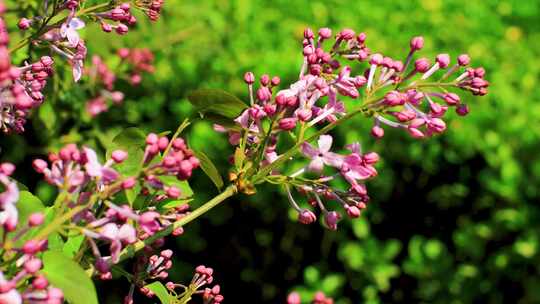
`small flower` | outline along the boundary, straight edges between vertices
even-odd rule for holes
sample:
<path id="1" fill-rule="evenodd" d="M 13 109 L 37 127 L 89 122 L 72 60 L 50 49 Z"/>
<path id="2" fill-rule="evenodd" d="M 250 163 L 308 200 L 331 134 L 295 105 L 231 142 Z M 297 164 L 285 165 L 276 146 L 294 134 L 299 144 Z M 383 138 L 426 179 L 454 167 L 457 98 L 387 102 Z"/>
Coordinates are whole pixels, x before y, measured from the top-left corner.
<path id="1" fill-rule="evenodd" d="M 314 148 L 311 144 L 307 143 L 307 142 L 302 145 L 302 153 L 307 157 L 311 159 L 311 161 L 308 166 L 308 170 L 319 173 L 322 172 L 324 165 L 340 168 L 343 162 L 343 157 L 338 154 L 331 152 L 330 151 L 332 144 L 333 138 L 329 135 L 321 135 L 318 141 L 318 148 Z"/>
<path id="2" fill-rule="evenodd" d="M 78 31 L 79 30 L 85 27 L 85 22 L 78 18 L 71 18 L 69 21 L 63 24 L 62 25 L 60 29 L 60 34 L 62 38 L 67 38 L 67 39 L 69 43 L 70 47 L 75 47 L 79 44 L 80 38 Z"/>

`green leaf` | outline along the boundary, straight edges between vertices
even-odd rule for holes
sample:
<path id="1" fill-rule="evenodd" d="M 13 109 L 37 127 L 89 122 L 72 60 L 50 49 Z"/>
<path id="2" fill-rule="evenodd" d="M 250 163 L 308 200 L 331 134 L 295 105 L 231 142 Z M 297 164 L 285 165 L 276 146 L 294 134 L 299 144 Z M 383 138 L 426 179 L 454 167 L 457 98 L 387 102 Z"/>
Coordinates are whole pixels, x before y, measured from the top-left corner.
<path id="1" fill-rule="evenodd" d="M 216 186 L 219 190 L 220 189 L 222 188 L 224 184 L 223 180 L 216 167 L 207 155 L 201 151 L 197 151 L 197 152 L 194 151 L 195 156 L 199 159 L 201 168 L 212 181 Z"/>
<path id="2" fill-rule="evenodd" d="M 147 288 L 153 292 L 155 293 L 155 294 L 161 302 L 163 304 L 171 304 L 174 302 L 174 298 L 170 295 L 166 288 L 161 282 L 157 281 L 154 282 L 145 286 Z"/>
<path id="3" fill-rule="evenodd" d="M 123 130 L 113 138 L 113 145 L 123 148 L 127 148 L 135 146 L 141 148 L 145 146 L 145 142 L 146 136 L 144 132 L 138 128 L 134 127 L 130 127 Z"/>
<path id="4" fill-rule="evenodd" d="M 217 89 L 201 89 L 190 93 L 187 98 L 200 114 L 204 114 L 210 112 L 228 118 L 235 118 L 240 115 L 243 110 L 247 108 L 247 105 L 235 96 L 225 91 Z"/>
<path id="5" fill-rule="evenodd" d="M 27 191 L 21 191 L 19 195 L 19 200 L 16 206 L 19 213 L 18 229 L 22 227 L 27 225 L 27 221 L 29 216 L 34 213 L 38 212 L 42 212 L 46 209 L 44 205 L 39 198 L 35 196 L 31 193 Z"/>
<path id="6" fill-rule="evenodd" d="M 76 255 L 80 248 L 85 238 L 84 235 L 80 234 L 81 235 L 75 235 L 68 238 L 63 247 L 62 250 L 65 255 L 72 258 Z"/>
<path id="7" fill-rule="evenodd" d="M 98 301 L 95 288 L 92 280 L 88 277 L 83 269 L 79 265 L 59 251 L 48 251 L 43 254 L 43 260 L 44 266 L 43 271 L 52 285 L 62 290 L 67 301 L 72 304 L 98 304 Z"/>

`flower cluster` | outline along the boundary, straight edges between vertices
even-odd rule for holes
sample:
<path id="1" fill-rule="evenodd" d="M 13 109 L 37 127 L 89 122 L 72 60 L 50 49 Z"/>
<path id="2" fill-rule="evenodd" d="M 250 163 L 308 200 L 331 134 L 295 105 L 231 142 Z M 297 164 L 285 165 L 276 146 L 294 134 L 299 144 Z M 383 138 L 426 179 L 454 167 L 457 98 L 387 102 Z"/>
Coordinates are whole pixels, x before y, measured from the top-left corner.
<path id="1" fill-rule="evenodd" d="M 62 291 L 51 286 L 45 276 L 39 273 L 42 267 L 42 261 L 37 256 L 47 249 L 47 241 L 30 238 L 29 232 L 33 232 L 44 223 L 44 215 L 40 213 L 33 213 L 29 215 L 26 223 L 19 223 L 19 216 L 16 204 L 19 200 L 19 190 L 15 181 L 9 177 L 16 168 L 10 163 L 1 163 L 0 168 L 0 183 L 4 189 L 0 194 L 0 224 L 2 228 L 3 239 L 0 244 L 3 250 L 3 256 L 10 258 L 16 266 L 4 272 L 0 271 L 0 303 L 44 303 L 59 304 L 63 303 L 63 295 Z"/>
<path id="2" fill-rule="evenodd" d="M 25 64 L 20 67 L 12 67 L 8 47 L 9 37 L 3 16 L 5 9 L 0 1 L 0 106 L 0 129 L 5 133 L 15 132 L 20 133 L 24 131 L 24 125 L 30 110 L 39 106 L 44 101 L 44 96 L 41 92 L 45 86 L 48 78 L 52 75 L 53 69 L 52 70 L 53 61 L 50 57 L 44 56 L 38 61 L 32 64 Z"/>
<path id="3" fill-rule="evenodd" d="M 185 286 L 181 284 L 177 284 L 173 282 L 167 282 L 166 286 L 171 293 L 178 299 L 187 299 L 194 295 L 201 295 L 204 304 L 220 304 L 224 299 L 223 295 L 220 294 L 221 290 L 220 285 L 215 285 L 211 288 L 206 286 L 211 284 L 214 281 L 212 268 L 201 265 L 195 268 L 195 273 L 189 285 Z M 182 289 L 183 293 L 177 293 L 176 289 Z"/>
<path id="4" fill-rule="evenodd" d="M 149 73 L 153 73 L 155 69 L 153 65 L 154 58 L 154 54 L 150 50 L 145 48 L 139 49 L 131 49 L 123 48 L 118 50 L 118 54 L 122 60 L 122 62 L 128 65 L 128 72 L 130 75 L 129 80 L 132 85 L 137 85 L 141 83 L 142 79 L 142 73 L 146 72 Z"/>
<path id="5" fill-rule="evenodd" d="M 335 230 L 341 215 L 335 211 L 328 211 L 322 200 L 335 200 L 343 207 L 349 217 L 357 218 L 369 199 L 364 182 L 378 174 L 373 165 L 380 159 L 376 153 L 362 153 L 358 142 L 346 146 L 350 153 L 340 154 L 331 151 L 333 138 L 327 132 L 342 122 L 358 114 L 374 118 L 375 124 L 371 132 L 377 139 L 384 135 L 383 125 L 405 129 L 416 139 L 443 132 L 446 128 L 445 122 L 441 119 L 449 107 L 455 107 L 458 114 L 463 115 L 468 113 L 468 107 L 452 89 L 459 89 L 471 92 L 475 95 L 483 95 L 487 93 L 488 82 L 483 79 L 485 73 L 482 68 L 471 68 L 458 72 L 470 63 L 468 55 L 460 55 L 454 65 L 450 65 L 450 57 L 446 54 L 437 55 L 435 63 L 431 65 L 428 59 L 422 58 L 413 62 L 413 57 L 423 46 L 423 37 L 416 37 L 411 40 L 409 53 L 404 62 L 371 51 L 366 45 L 366 33 L 357 34 L 351 29 L 339 31 L 327 49 L 324 42 L 333 38 L 329 28 L 321 28 L 317 35 L 310 29 L 305 29 L 302 52 L 304 59 L 298 79 L 286 89 L 277 90 L 281 78 L 262 75 L 259 80 L 259 88 L 255 87 L 256 77 L 250 71 L 244 75 L 244 80 L 248 86 L 250 105 L 235 121 L 236 127 L 214 126 L 217 131 L 228 132 L 230 143 L 243 149 L 242 153 L 257 168 L 269 173 L 265 180 L 278 184 L 285 185 L 291 205 L 298 213 L 299 222 L 307 224 L 316 221 L 315 213 L 298 205 L 293 198 L 291 191 L 292 186 L 308 197 L 309 202 L 321 210 L 326 226 Z M 278 166 L 300 151 L 310 161 L 305 167 L 292 174 L 280 175 Z M 277 148 L 282 133 L 293 138 L 296 143 L 288 152 L 279 152 Z M 330 182 L 340 176 L 351 186 L 346 190 L 335 189 Z M 367 65 L 361 73 L 354 74 L 347 61 L 356 61 Z M 351 109 L 346 109 L 341 97 L 360 99 L 364 99 Z M 435 82 L 429 82 L 440 70 L 446 70 Z M 325 167 L 333 168 L 337 174 L 326 175 Z M 313 146 L 308 142 L 318 138 L 318 147 Z M 458 77 L 451 79 L 456 72 Z M 314 174 L 318 177 L 310 178 Z"/>

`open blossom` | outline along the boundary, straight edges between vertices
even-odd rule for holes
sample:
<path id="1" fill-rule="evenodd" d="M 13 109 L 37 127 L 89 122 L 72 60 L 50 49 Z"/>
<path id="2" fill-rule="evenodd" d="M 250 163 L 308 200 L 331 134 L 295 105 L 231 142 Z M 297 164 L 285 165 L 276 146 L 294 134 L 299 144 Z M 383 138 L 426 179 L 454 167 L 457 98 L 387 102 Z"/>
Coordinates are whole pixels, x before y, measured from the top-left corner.
<path id="1" fill-rule="evenodd" d="M 16 228 L 18 221 L 18 211 L 16 205 L 19 199 L 19 190 L 15 181 L 9 178 L 13 171 L 14 166 L 8 163 L 0 164 L 0 183 L 4 189 L 0 194 L 0 225 L 7 231 L 12 231 Z"/>
<path id="2" fill-rule="evenodd" d="M 63 23 L 60 29 L 60 33 L 61 37 L 67 39 L 68 43 L 69 41 L 69 46 L 73 48 L 78 46 L 77 45 L 79 44 L 80 38 L 78 31 L 84 28 L 85 26 L 85 22 L 78 18 L 72 18 L 67 21 Z"/>
<path id="3" fill-rule="evenodd" d="M 306 142 L 302 146 L 302 152 L 305 156 L 310 158 L 311 160 L 308 166 L 308 170 L 316 172 L 321 172 L 325 164 L 326 165 L 338 168 L 342 165 L 343 161 L 343 157 L 337 154 L 330 151 L 332 144 L 333 138 L 329 135 L 322 135 L 318 141 L 318 148 L 313 147 L 312 145 Z"/>

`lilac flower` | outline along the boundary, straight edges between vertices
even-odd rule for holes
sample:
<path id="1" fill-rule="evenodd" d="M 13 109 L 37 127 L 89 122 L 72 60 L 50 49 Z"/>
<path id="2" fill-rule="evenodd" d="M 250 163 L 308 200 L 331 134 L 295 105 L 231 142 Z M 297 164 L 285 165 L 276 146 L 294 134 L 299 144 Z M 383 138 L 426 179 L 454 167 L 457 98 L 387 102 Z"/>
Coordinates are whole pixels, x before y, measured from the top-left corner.
<path id="1" fill-rule="evenodd" d="M 330 151 L 332 144 L 333 138 L 329 135 L 320 135 L 318 142 L 318 148 L 313 147 L 312 145 L 306 142 L 302 146 L 302 153 L 307 157 L 311 159 L 311 161 L 308 166 L 308 170 L 311 171 L 320 173 L 323 169 L 324 165 L 340 168 L 343 163 L 343 157 L 338 154 L 331 152 Z"/>
<path id="2" fill-rule="evenodd" d="M 11 304 L 21 304 L 22 302 L 22 298 L 20 294 L 15 288 L 11 288 L 10 290 L 6 292 L 0 293 L 0 303 Z M 0 285 L 4 286 L 8 284 L 10 283 L 5 279 L 5 278 L 2 272 L 0 270 Z"/>
<path id="3" fill-rule="evenodd" d="M 19 191 L 16 183 L 8 178 L 4 173 L 0 172 L 0 183 L 4 186 L 5 190 L 4 192 L 0 193 L 0 224 L 8 231 L 12 231 L 16 228 L 18 220 L 18 213 L 17 209 L 15 205 L 19 199 Z"/>
<path id="4" fill-rule="evenodd" d="M 108 223 L 101 228 L 101 237 L 111 242 L 110 245 L 111 261 L 116 264 L 119 260 L 119 254 L 124 244 L 132 244 L 137 240 L 135 228 L 129 224 L 124 224 L 119 228 L 117 224 L 113 223 Z"/>
<path id="5" fill-rule="evenodd" d="M 109 183 L 116 180 L 119 175 L 114 169 L 110 168 L 113 162 L 108 162 L 102 166 L 99 162 L 96 155 L 95 151 L 87 147 L 83 147 L 84 154 L 86 158 L 86 163 L 84 166 L 87 174 L 92 177 L 99 179 L 105 183 Z"/>
<path id="6" fill-rule="evenodd" d="M 69 42 L 69 46 L 75 48 L 79 44 L 80 38 L 80 37 L 77 31 L 85 27 L 85 24 L 81 19 L 77 18 L 71 18 L 70 20 L 63 24 L 62 25 L 60 29 L 60 34 L 62 38 L 66 38 Z"/>

